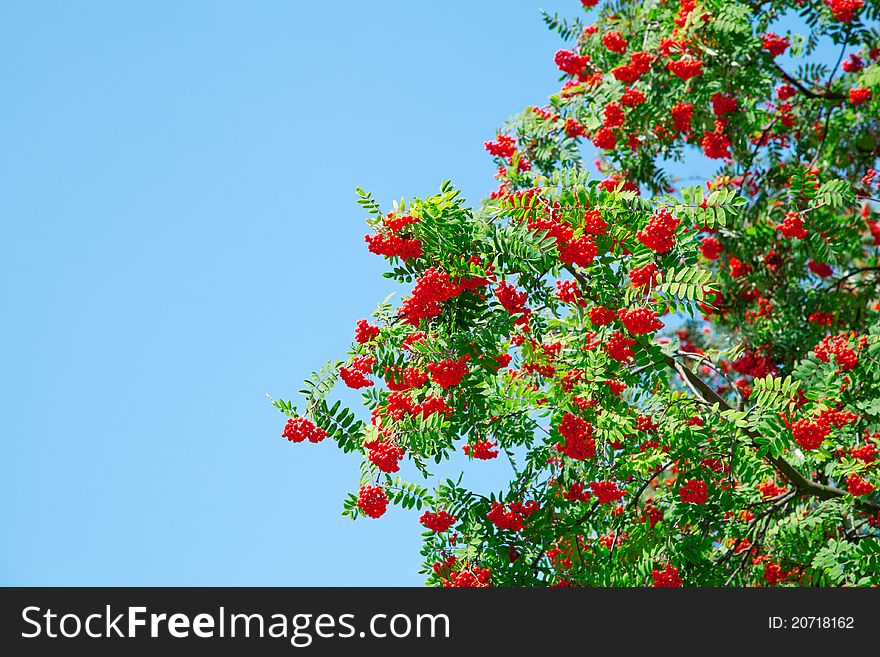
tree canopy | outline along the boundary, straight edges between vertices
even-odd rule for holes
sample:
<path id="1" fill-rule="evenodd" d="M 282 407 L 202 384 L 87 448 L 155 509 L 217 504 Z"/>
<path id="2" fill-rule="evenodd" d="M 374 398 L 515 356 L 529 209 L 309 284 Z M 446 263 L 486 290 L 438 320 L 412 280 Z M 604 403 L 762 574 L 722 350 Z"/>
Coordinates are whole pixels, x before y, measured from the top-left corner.
<path id="1" fill-rule="evenodd" d="M 346 516 L 380 518 L 389 504 L 420 509 L 427 583 L 448 586 L 859 586 L 880 584 L 880 474 L 880 226 L 877 221 L 880 139 L 880 3 L 875 0 L 654 0 L 602 2 L 586 0 L 577 18 L 543 17 L 565 42 L 555 56 L 562 88 L 545 103 L 524 109 L 484 145 L 497 164 L 498 186 L 476 207 L 467 207 L 453 184 L 444 182 L 436 195 L 383 208 L 369 193 L 357 190 L 370 229 L 365 246 L 388 262 L 387 277 L 401 285 L 402 302 L 384 302 L 355 328 L 355 338 L 345 360 L 332 360 L 306 381 L 304 404 L 273 400 L 288 417 L 283 436 L 293 442 L 332 440 L 344 451 L 364 454 L 358 488 L 343 502 Z M 486 496 L 431 474 L 432 467 L 463 451 L 476 472 L 488 458 L 510 462 L 508 487 Z M 338 382 L 361 391 L 368 418 L 331 399 Z M 683 161 L 695 170 L 697 184 L 680 186 L 668 169 Z M 601 153 L 595 168 L 583 158 L 588 141 Z M 400 463 L 412 462 L 415 476 L 401 479 Z M 840 53 L 837 61 L 818 60 L 818 49 Z"/>

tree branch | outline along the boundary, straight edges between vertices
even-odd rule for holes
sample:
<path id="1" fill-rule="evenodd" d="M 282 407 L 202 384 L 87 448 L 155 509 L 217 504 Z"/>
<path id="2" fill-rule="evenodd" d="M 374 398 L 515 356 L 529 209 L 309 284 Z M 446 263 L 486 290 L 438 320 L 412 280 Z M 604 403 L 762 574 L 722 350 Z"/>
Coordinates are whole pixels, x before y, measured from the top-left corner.
<path id="1" fill-rule="evenodd" d="M 767 455 L 764 459 L 803 495 L 813 496 L 823 500 L 843 497 L 847 495 L 845 491 L 834 486 L 827 485 L 816 482 L 804 476 L 782 457 Z M 688 367 L 680 363 L 671 356 L 664 355 L 663 363 L 674 369 L 684 377 L 686 383 L 691 390 L 699 391 L 699 396 L 709 404 L 718 404 L 722 410 L 733 410 L 730 404 Z M 880 511 L 880 504 L 869 500 L 857 502 L 857 505 L 872 512 Z M 757 438 L 758 434 L 751 430 L 746 430 L 746 434 L 753 438 Z"/>

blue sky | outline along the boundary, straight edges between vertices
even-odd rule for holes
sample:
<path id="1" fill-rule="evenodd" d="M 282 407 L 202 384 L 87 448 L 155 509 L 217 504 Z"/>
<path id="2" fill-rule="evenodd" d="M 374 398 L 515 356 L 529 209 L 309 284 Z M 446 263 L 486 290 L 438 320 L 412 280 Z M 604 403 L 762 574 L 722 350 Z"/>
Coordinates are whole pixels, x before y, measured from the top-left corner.
<path id="1" fill-rule="evenodd" d="M 0 269 L 4 297 L 2 404 L 4 421 L 0 561 L 0 583 L 20 585 L 223 585 L 420 584 L 418 516 L 395 509 L 379 521 L 352 522 L 340 517 L 341 499 L 357 485 L 357 463 L 329 444 L 292 446 L 279 437 L 283 419 L 264 396 L 294 397 L 307 373 L 346 349 L 356 322 L 393 289 L 381 275 L 382 261 L 365 251 L 363 215 L 353 198 L 356 185 L 373 191 L 381 201 L 430 193 L 450 177 L 475 201 L 492 186 L 493 165 L 481 146 L 503 119 L 557 88 L 552 57 L 559 43 L 540 21 L 536 2 L 335 2 L 43 2 L 5 0 L 0 6 L 0 77 L 3 81 L 0 213 L 3 229 Z M 546 9 L 579 10 L 574 2 L 543 2 Z"/>
<path id="2" fill-rule="evenodd" d="M 4 298 L 2 404 L 4 423 L 0 516 L 0 585 L 418 585 L 420 531 L 416 514 L 393 510 L 379 521 L 350 522 L 340 516 L 341 500 L 357 483 L 357 461 L 324 444 L 291 446 L 279 437 L 283 421 L 264 396 L 295 397 L 304 375 L 347 349 L 355 324 L 394 288 L 381 276 L 382 262 L 365 249 L 363 216 L 353 198 L 356 185 L 372 191 L 381 201 L 429 194 L 449 177 L 475 202 L 493 186 L 493 165 L 481 146 L 505 118 L 558 89 L 552 57 L 560 42 L 541 23 L 536 2 L 211 2 L 146 1 L 69 3 L 5 0 L 0 6 L 0 77 L 3 81 L 0 214 L 3 230 L 0 270 Z M 542 1 L 545 9 L 573 14 L 577 1 Z M 500 465 L 486 464 L 484 483 L 501 478 Z"/>

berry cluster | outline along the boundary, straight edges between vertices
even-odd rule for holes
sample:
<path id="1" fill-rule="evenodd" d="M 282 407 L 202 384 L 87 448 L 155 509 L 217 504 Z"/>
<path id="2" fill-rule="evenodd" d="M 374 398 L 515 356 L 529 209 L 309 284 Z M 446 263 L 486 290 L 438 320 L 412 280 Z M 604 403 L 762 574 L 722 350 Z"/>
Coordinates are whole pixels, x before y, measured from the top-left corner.
<path id="1" fill-rule="evenodd" d="M 611 504 L 621 499 L 626 494 L 625 490 L 618 488 L 617 483 L 613 481 L 599 481 L 590 483 L 590 489 L 600 504 Z"/>
<path id="2" fill-rule="evenodd" d="M 292 442 L 299 443 L 308 440 L 309 442 L 316 443 L 320 442 L 327 437 L 327 432 L 323 429 L 315 425 L 312 421 L 305 417 L 288 418 L 281 436 Z"/>
<path id="3" fill-rule="evenodd" d="M 587 235 L 583 235 L 575 239 L 571 240 L 559 248 L 559 260 L 565 263 L 577 265 L 581 267 L 585 267 L 592 263 L 598 252 L 597 244 Z"/>
<path id="4" fill-rule="evenodd" d="M 814 450 L 818 448 L 829 434 L 831 429 L 828 421 L 824 418 L 820 416 L 812 420 L 804 418 L 793 423 L 791 427 L 793 437 L 796 443 L 806 450 Z"/>
<path id="5" fill-rule="evenodd" d="M 862 8 L 865 0 L 825 0 L 825 4 L 830 8 L 835 19 L 845 23 L 851 23 L 855 13 Z"/>
<path id="6" fill-rule="evenodd" d="M 611 323 L 615 319 L 616 315 L 615 310 L 607 309 L 601 306 L 596 306 L 588 311 L 588 315 L 592 324 L 596 326 L 603 326 Z"/>
<path id="7" fill-rule="evenodd" d="M 399 472 L 399 462 L 403 457 L 406 450 L 388 441 L 377 439 L 366 443 L 365 441 L 364 446 L 368 451 L 368 459 L 380 470 L 387 473 Z"/>
<path id="8" fill-rule="evenodd" d="M 489 460 L 497 457 L 499 453 L 496 442 L 485 440 L 478 440 L 474 442 L 463 445 L 463 453 L 473 458 L 483 460 Z"/>
<path id="9" fill-rule="evenodd" d="M 421 243 L 418 239 L 412 238 L 405 238 L 395 234 L 379 234 L 375 235 L 365 235 L 364 238 L 368 245 L 368 250 L 372 253 L 390 258 L 397 257 L 403 260 L 407 260 L 421 257 L 422 253 L 422 248 Z"/>
<path id="10" fill-rule="evenodd" d="M 636 234 L 637 239 L 647 247 L 660 254 L 667 253 L 675 246 L 675 231 L 681 221 L 664 208 L 652 215 L 644 229 Z"/>
<path id="11" fill-rule="evenodd" d="M 446 389 L 459 384 L 464 377 L 468 374 L 468 367 L 467 363 L 470 357 L 468 354 L 458 359 L 445 359 L 435 363 L 430 363 L 427 367 L 431 374 L 431 379 L 442 388 Z"/>
<path id="12" fill-rule="evenodd" d="M 505 281 L 501 281 L 495 289 L 495 294 L 499 302 L 506 311 L 512 315 L 520 315 L 520 320 L 527 320 L 531 313 L 530 309 L 526 307 L 527 293 L 518 291 L 515 287 L 509 284 Z"/>
<path id="13" fill-rule="evenodd" d="M 378 327 L 370 325 L 366 319 L 359 319 L 356 325 L 355 339 L 360 345 L 371 341 L 380 335 L 380 330 Z"/>
<path id="14" fill-rule="evenodd" d="M 681 80 L 686 81 L 694 77 L 703 75 L 703 61 L 696 59 L 681 59 L 676 61 L 671 61 L 667 63 L 667 68 L 670 72 Z"/>
<path id="15" fill-rule="evenodd" d="M 449 274 L 435 267 L 430 267 L 418 278 L 410 297 L 405 300 L 401 306 L 400 313 L 407 323 L 417 326 L 420 320 L 438 316 L 442 311 L 442 304 L 460 293 L 462 288 L 451 280 Z"/>
<path id="16" fill-rule="evenodd" d="M 847 488 L 848 492 L 855 496 L 866 495 L 872 493 L 875 489 L 874 485 L 858 476 L 857 474 L 853 473 L 846 480 Z"/>
<path id="17" fill-rule="evenodd" d="M 348 387 L 355 389 L 372 386 L 373 382 L 368 377 L 371 372 L 376 359 L 370 356 L 356 356 L 348 367 L 343 366 L 339 368 L 339 372 L 340 376 Z"/>
<path id="18" fill-rule="evenodd" d="M 623 37 L 620 31 L 615 30 L 610 32 L 605 33 L 602 37 L 603 44 L 609 51 L 621 54 L 625 54 L 628 44 L 628 43 Z"/>
<path id="19" fill-rule="evenodd" d="M 659 276 L 659 270 L 655 263 L 649 263 L 641 267 L 634 268 L 630 271 L 629 276 L 630 282 L 633 287 L 639 288 L 652 287 L 657 284 Z"/>
<path id="20" fill-rule="evenodd" d="M 870 89 L 862 87 L 857 87 L 849 90 L 849 97 L 850 103 L 854 106 L 860 105 L 870 100 L 872 96 L 872 92 Z"/>
<path id="21" fill-rule="evenodd" d="M 667 565 L 664 570 L 652 570 L 653 586 L 659 588 L 677 588 L 682 586 L 682 581 L 678 569 L 670 565 Z"/>
<path id="22" fill-rule="evenodd" d="M 820 343 L 815 346 L 813 351 L 817 358 L 823 362 L 828 363 L 832 355 L 835 357 L 835 361 L 840 371 L 849 371 L 855 369 L 859 363 L 859 359 L 855 350 L 850 346 L 847 333 L 836 336 L 826 336 Z"/>
<path id="23" fill-rule="evenodd" d="M 605 351 L 611 359 L 624 363 L 628 363 L 635 355 L 631 346 L 635 344 L 635 339 L 626 337 L 623 333 L 617 331 L 610 336 L 604 345 Z"/>
<path id="24" fill-rule="evenodd" d="M 803 219 L 799 213 L 795 212 L 788 212 L 782 222 L 775 228 L 780 231 L 783 236 L 798 239 L 803 239 L 808 236 L 808 231 L 803 228 Z"/>
<path id="25" fill-rule="evenodd" d="M 671 110 L 671 114 L 673 121 L 675 130 L 686 133 L 690 132 L 692 128 L 691 124 L 693 115 L 694 107 L 692 104 L 687 104 L 679 101 Z"/>
<path id="26" fill-rule="evenodd" d="M 719 92 L 717 92 L 711 96 L 710 100 L 713 109 L 713 113 L 717 116 L 722 116 L 734 112 L 737 107 L 737 98 L 725 95 Z"/>
<path id="27" fill-rule="evenodd" d="M 368 517 L 375 518 L 381 517 L 386 511 L 389 500 L 385 492 L 381 487 L 375 486 L 362 486 L 359 491 L 357 501 L 357 505 Z"/>
<path id="28" fill-rule="evenodd" d="M 770 53 L 772 57 L 776 57 L 784 53 L 790 45 L 790 40 L 786 37 L 781 37 L 772 32 L 768 32 L 762 36 L 762 47 Z"/>
<path id="29" fill-rule="evenodd" d="M 713 237 L 708 236 L 703 238 L 702 237 L 700 249 L 701 253 L 706 259 L 714 261 L 718 258 L 723 246 Z"/>
<path id="30" fill-rule="evenodd" d="M 636 52 L 631 55 L 629 63 L 615 67 L 611 71 L 612 75 L 618 80 L 626 84 L 631 84 L 635 82 L 649 70 L 654 60 L 653 56 L 646 52 Z"/>
<path id="31" fill-rule="evenodd" d="M 491 522 L 499 529 L 503 530 L 518 531 L 522 531 L 525 527 L 525 518 L 529 516 L 539 509 L 537 502 L 531 501 L 525 504 L 515 502 L 509 504 L 506 509 L 505 504 L 493 501 L 489 512 L 486 517 Z"/>
<path id="32" fill-rule="evenodd" d="M 558 428 L 559 434 L 565 439 L 564 444 L 556 444 L 556 450 L 572 459 L 579 460 L 591 459 L 595 457 L 596 447 L 595 442 L 592 436 L 593 428 L 587 421 L 566 411 Z"/>
<path id="33" fill-rule="evenodd" d="M 484 147 L 490 154 L 496 157 L 507 158 L 511 157 L 516 151 L 516 140 L 508 135 L 498 134 L 495 141 L 484 142 Z"/>
<path id="34" fill-rule="evenodd" d="M 435 532 L 440 533 L 447 532 L 458 519 L 444 510 L 442 510 L 436 513 L 426 512 L 420 517 L 420 523 L 428 529 Z"/>
<path id="35" fill-rule="evenodd" d="M 701 505 L 706 504 L 708 497 L 708 488 L 704 481 L 697 479 L 690 479 L 679 490 L 679 496 L 682 502 L 691 503 Z"/>
<path id="36" fill-rule="evenodd" d="M 579 75 L 585 68 L 589 60 L 589 56 L 581 56 L 572 51 L 562 49 L 555 52 L 554 61 L 560 70 L 569 75 Z"/>
<path id="37" fill-rule="evenodd" d="M 648 334 L 664 328 L 664 324 L 658 318 L 657 313 L 648 308 L 641 307 L 629 310 L 622 309 L 618 310 L 618 317 L 630 333 L 634 335 Z"/>

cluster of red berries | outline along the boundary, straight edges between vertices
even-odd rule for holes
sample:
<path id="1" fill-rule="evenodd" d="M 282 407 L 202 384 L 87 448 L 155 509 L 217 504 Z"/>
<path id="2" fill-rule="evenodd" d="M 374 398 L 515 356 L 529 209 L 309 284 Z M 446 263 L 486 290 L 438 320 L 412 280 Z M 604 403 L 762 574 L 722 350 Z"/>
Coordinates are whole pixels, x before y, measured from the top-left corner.
<path id="1" fill-rule="evenodd" d="M 682 132 L 690 132 L 692 128 L 691 124 L 693 115 L 694 107 L 692 104 L 687 104 L 679 101 L 671 110 L 671 114 L 673 121 L 675 130 Z"/>
<path id="2" fill-rule="evenodd" d="M 659 320 L 656 312 L 646 307 L 641 307 L 629 310 L 622 309 L 618 310 L 618 317 L 630 333 L 634 335 L 648 334 L 664 328 L 664 324 Z"/>
<path id="3" fill-rule="evenodd" d="M 862 8 L 865 0 L 825 0 L 825 4 L 830 8 L 835 19 L 842 22 L 848 23 L 852 21 L 855 13 Z"/>
<path id="4" fill-rule="evenodd" d="M 703 61 L 696 59 L 682 59 L 675 61 L 671 61 L 667 63 L 667 68 L 670 72 L 681 80 L 686 81 L 694 77 L 701 76 L 703 72 Z"/>
<path id="5" fill-rule="evenodd" d="M 320 442 L 327 437 L 327 432 L 323 429 L 315 425 L 312 421 L 305 417 L 288 418 L 281 436 L 292 442 L 299 443 L 308 440 L 309 442 L 316 443 Z"/>
<path id="6" fill-rule="evenodd" d="M 708 488 L 704 481 L 697 479 L 690 479 L 679 490 L 679 496 L 682 502 L 691 503 L 701 505 L 706 503 L 708 499 Z"/>
<path id="7" fill-rule="evenodd" d="M 673 216 L 667 209 L 663 208 L 651 216 L 645 228 L 636 234 L 637 239 L 647 247 L 660 254 L 669 252 L 675 246 L 675 231 L 681 220 Z"/>
<path id="8" fill-rule="evenodd" d="M 652 287 L 657 284 L 659 276 L 659 268 L 652 262 L 646 265 L 632 269 L 629 274 L 630 283 L 634 287 L 639 288 Z"/>
<path id="9" fill-rule="evenodd" d="M 821 445 L 830 432 L 831 428 L 827 419 L 820 416 L 812 420 L 805 418 L 794 422 L 791 427 L 793 437 L 796 443 L 806 450 L 815 450 Z"/>
<path id="10" fill-rule="evenodd" d="M 380 329 L 377 327 L 369 324 L 366 319 L 359 319 L 356 325 L 355 334 L 355 340 L 360 344 L 366 343 L 376 338 L 380 333 Z"/>
<path id="11" fill-rule="evenodd" d="M 762 36 L 762 47 L 770 53 L 772 57 L 776 57 L 784 53 L 790 45 L 790 40 L 786 37 L 781 37 L 772 32 L 768 32 Z"/>
<path id="12" fill-rule="evenodd" d="M 610 379 L 606 379 L 604 382 L 615 396 L 620 396 L 627 387 L 626 383 L 619 381 Z"/>
<path id="13" fill-rule="evenodd" d="M 621 105 L 615 102 L 610 102 L 605 105 L 603 115 L 603 126 L 607 128 L 613 128 L 622 126 L 625 120 L 625 116 L 622 109 Z"/>
<path id="14" fill-rule="evenodd" d="M 580 292 L 579 288 L 576 282 L 572 280 L 558 280 L 556 283 L 556 290 L 555 295 L 561 302 L 574 305 L 584 305 L 584 299 Z"/>
<path id="15" fill-rule="evenodd" d="M 788 212 L 785 217 L 782 223 L 776 226 L 776 229 L 780 231 L 783 236 L 798 239 L 803 239 L 808 235 L 808 231 L 803 228 L 803 219 L 799 213 L 795 212 Z"/>
<path id="16" fill-rule="evenodd" d="M 568 137 L 574 139 L 585 136 L 588 128 L 576 120 L 571 118 L 565 120 L 564 129 L 565 132 Z"/>
<path id="17" fill-rule="evenodd" d="M 603 219 L 599 210 L 587 210 L 584 215 L 582 224 L 584 232 L 588 234 L 597 235 L 607 234 L 609 226 L 607 222 Z"/>
<path id="18" fill-rule="evenodd" d="M 428 380 L 428 374 L 413 365 L 409 365 L 401 372 L 399 368 L 386 368 L 385 373 L 385 380 L 389 390 L 396 391 L 403 391 L 421 388 Z"/>
<path id="19" fill-rule="evenodd" d="M 865 463 L 871 463 L 877 460 L 878 456 L 878 447 L 876 443 L 869 443 L 858 448 L 851 448 L 850 453 L 851 456 Z"/>
<path id="20" fill-rule="evenodd" d="M 836 336 L 827 336 L 819 343 L 814 348 L 814 353 L 819 360 L 826 363 L 830 362 L 830 357 L 834 354 L 836 363 L 840 371 L 849 371 L 857 367 L 859 360 L 858 356 L 855 350 L 850 346 L 847 333 Z"/>
<path id="21" fill-rule="evenodd" d="M 848 492 L 855 496 L 866 495 L 872 493 L 875 489 L 874 485 L 858 476 L 857 474 L 853 473 L 846 480 L 847 488 Z"/>
<path id="22" fill-rule="evenodd" d="M 621 104 L 627 107 L 635 107 L 645 102 L 646 98 L 645 94 L 640 91 L 627 86 L 623 95 L 622 95 L 620 100 Z"/>
<path id="23" fill-rule="evenodd" d="M 459 384 L 469 371 L 467 363 L 471 356 L 467 354 L 459 359 L 445 359 L 435 363 L 430 363 L 427 367 L 431 374 L 431 379 L 442 388 L 446 389 Z"/>
<path id="24" fill-rule="evenodd" d="M 442 510 L 436 513 L 426 512 L 420 517 L 420 523 L 428 529 L 440 533 L 447 532 L 458 519 L 444 510 Z"/>
<path id="25" fill-rule="evenodd" d="M 512 315 L 521 315 L 521 319 L 527 320 L 531 313 L 530 309 L 526 307 L 527 296 L 527 292 L 519 292 L 516 288 L 505 281 L 501 281 L 495 289 L 495 294 L 500 304 L 504 307 L 506 311 Z"/>
<path id="26" fill-rule="evenodd" d="M 355 389 L 372 386 L 373 382 L 368 377 L 371 372 L 376 359 L 370 356 L 356 356 L 348 367 L 343 366 L 339 368 L 339 372 L 340 376 L 348 387 Z"/>
<path id="27" fill-rule="evenodd" d="M 738 373 L 748 375 L 757 378 L 763 378 L 771 374 L 776 373 L 776 368 L 772 359 L 758 351 L 748 350 L 740 357 L 730 363 L 731 368 Z"/>
<path id="28" fill-rule="evenodd" d="M 436 414 L 443 414 L 448 415 L 454 410 L 447 406 L 443 398 L 431 395 L 427 395 L 422 402 L 418 403 L 404 391 L 393 391 L 388 396 L 384 409 L 378 408 L 373 411 L 374 419 L 383 414 L 394 420 L 399 420 L 404 417 L 421 417 L 426 418 Z"/>
<path id="29" fill-rule="evenodd" d="M 429 267 L 417 280 L 411 296 L 405 300 L 401 306 L 400 313 L 407 323 L 417 326 L 420 320 L 437 316 L 442 312 L 442 303 L 458 295 L 462 290 L 461 286 L 453 282 L 448 273 L 434 267 Z"/>
<path id="30" fill-rule="evenodd" d="M 617 483 L 613 481 L 599 481 L 590 483 L 590 489 L 600 504 L 611 504 L 621 499 L 626 494 L 625 490 L 618 488 Z"/>
<path id="31" fill-rule="evenodd" d="M 596 131 L 592 139 L 593 144 L 598 148 L 608 150 L 613 150 L 616 146 L 616 138 L 612 130 L 603 126 Z"/>
<path id="32" fill-rule="evenodd" d="M 706 259 L 714 261 L 718 258 L 723 246 L 713 237 L 707 236 L 702 239 L 701 242 L 700 249 L 701 253 Z"/>
<path id="33" fill-rule="evenodd" d="M 598 249 L 596 244 L 588 235 L 581 235 L 581 236 L 566 243 L 559 248 L 559 260 L 565 263 L 577 265 L 581 267 L 586 267 L 591 264 L 598 253 Z"/>
<path id="34" fill-rule="evenodd" d="M 381 517 L 386 511 L 389 500 L 385 492 L 381 487 L 375 486 L 362 486 L 359 491 L 357 501 L 357 505 L 368 517 L 375 518 Z"/>
<path id="35" fill-rule="evenodd" d="M 610 358 L 616 361 L 624 363 L 628 363 L 635 355 L 632 346 L 636 341 L 635 339 L 626 337 L 623 333 L 617 331 L 610 336 L 604 345 L 604 350 Z"/>
<path id="36" fill-rule="evenodd" d="M 618 80 L 626 84 L 631 84 L 635 82 L 649 70 L 654 58 L 648 52 L 637 52 L 631 54 L 629 63 L 624 65 L 617 66 L 611 70 L 612 75 Z"/>
<path id="37" fill-rule="evenodd" d="M 406 450 L 388 441 L 377 439 L 366 443 L 365 441 L 364 446 L 368 451 L 368 459 L 380 470 L 387 473 L 399 472 L 399 462 L 403 457 Z"/>
<path id="38" fill-rule="evenodd" d="M 596 326 L 603 326 L 609 324 L 615 319 L 616 315 L 615 310 L 607 309 L 601 306 L 597 306 L 587 311 L 591 322 Z"/>
<path id="39" fill-rule="evenodd" d="M 872 97 L 872 92 L 869 88 L 861 87 L 856 87 L 849 90 L 849 98 L 850 102 L 853 106 L 857 106 L 869 101 Z"/>
<path id="40" fill-rule="evenodd" d="M 730 138 L 723 132 L 723 124 L 719 121 L 715 121 L 715 130 L 705 132 L 701 144 L 705 156 L 711 159 L 722 159 L 731 157 L 729 150 L 731 143 Z"/>
<path id="41" fill-rule="evenodd" d="M 728 260 L 728 266 L 731 277 L 735 279 L 748 275 L 752 271 L 752 267 L 747 263 L 742 262 L 739 258 L 732 256 Z"/>
<path id="42" fill-rule="evenodd" d="M 489 141 L 484 143 L 485 149 L 492 155 L 496 157 L 509 158 L 516 152 L 516 140 L 508 135 L 498 134 L 495 141 Z"/>
<path id="43" fill-rule="evenodd" d="M 652 570 L 653 586 L 659 588 L 677 588 L 682 586 L 682 581 L 678 569 L 668 564 L 663 570 Z"/>
<path id="44" fill-rule="evenodd" d="M 540 508 L 536 501 L 531 501 L 524 504 L 515 502 L 511 503 L 507 506 L 496 501 L 491 504 L 491 509 L 487 515 L 488 520 L 501 530 L 520 531 L 525 528 L 525 518 L 529 516 Z"/>
<path id="45" fill-rule="evenodd" d="M 810 323 L 818 326 L 831 326 L 834 320 L 834 316 L 833 314 L 821 311 L 817 311 L 809 314 L 808 320 Z"/>
<path id="46" fill-rule="evenodd" d="M 499 453 L 497 447 L 497 443 L 487 440 L 478 440 L 474 442 L 463 445 L 463 453 L 473 458 L 483 460 L 489 460 L 497 457 Z"/>
<path id="47" fill-rule="evenodd" d="M 651 417 L 643 415 L 639 415 L 636 420 L 636 426 L 637 430 L 644 432 L 649 432 L 654 431 L 660 427 Z"/>
<path id="48" fill-rule="evenodd" d="M 489 588 L 491 572 L 488 568 L 475 567 L 471 569 L 462 570 L 450 575 L 450 578 L 443 580 L 443 587 L 468 588 Z"/>
<path id="49" fill-rule="evenodd" d="M 621 54 L 625 53 L 628 45 L 628 43 L 623 37 L 620 31 L 615 30 L 610 32 L 605 33 L 602 37 L 603 44 L 609 51 Z"/>
<path id="50" fill-rule="evenodd" d="M 585 68 L 589 60 L 589 56 L 581 56 L 572 51 L 560 49 L 554 54 L 554 61 L 560 70 L 570 75 L 579 75 Z"/>
<path id="51" fill-rule="evenodd" d="M 559 433 L 565 439 L 564 444 L 556 444 L 556 450 L 572 459 L 579 460 L 591 459 L 595 456 L 596 446 L 592 435 L 593 427 L 585 420 L 566 411 L 558 429 Z"/>
<path id="52" fill-rule="evenodd" d="M 421 243 L 418 239 L 412 238 L 405 238 L 395 234 L 378 234 L 376 235 L 364 235 L 365 240 L 368 244 L 368 250 L 372 253 L 386 257 L 397 257 L 403 260 L 418 258 L 422 255 L 422 248 Z"/>
<path id="53" fill-rule="evenodd" d="M 722 116 L 734 112 L 737 107 L 737 99 L 734 97 L 728 96 L 719 92 L 717 92 L 709 98 L 713 108 L 713 113 L 717 116 Z"/>
<path id="54" fill-rule="evenodd" d="M 777 497 L 787 492 L 787 488 L 783 486 L 779 486 L 773 481 L 767 481 L 758 484 L 756 487 L 761 494 L 763 499 L 769 499 Z"/>

